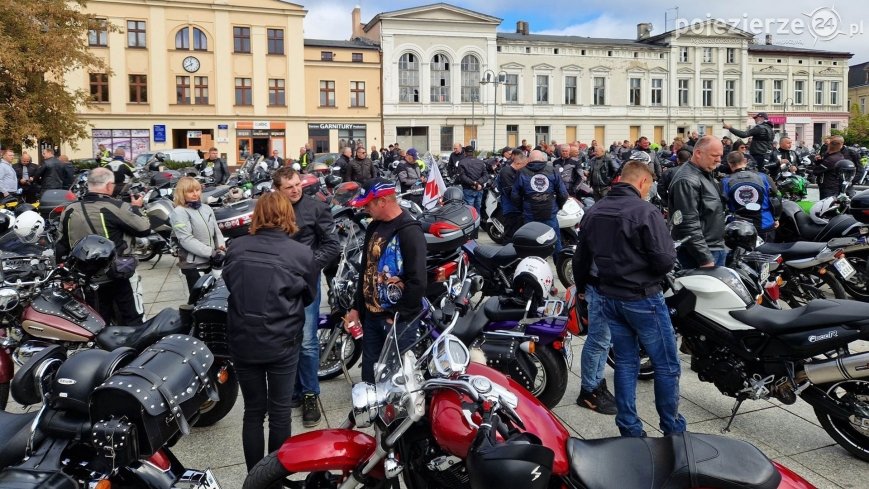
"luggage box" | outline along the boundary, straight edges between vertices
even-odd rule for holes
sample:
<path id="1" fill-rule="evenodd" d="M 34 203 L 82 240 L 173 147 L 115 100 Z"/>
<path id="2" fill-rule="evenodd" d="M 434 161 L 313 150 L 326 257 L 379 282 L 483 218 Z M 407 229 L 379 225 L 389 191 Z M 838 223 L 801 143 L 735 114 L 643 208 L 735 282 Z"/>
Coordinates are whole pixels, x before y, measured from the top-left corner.
<path id="1" fill-rule="evenodd" d="M 480 226 L 480 217 L 473 207 L 459 203 L 450 203 L 425 212 L 418 218 L 425 234 L 428 252 L 443 252 L 457 249 L 469 239 Z"/>
<path id="2" fill-rule="evenodd" d="M 852 199 L 850 205 L 850 213 L 854 218 L 862 223 L 869 224 L 869 190 L 865 190 L 856 194 Z"/>
<path id="3" fill-rule="evenodd" d="M 519 257 L 523 258 L 531 256 L 546 258 L 552 255 L 554 251 L 557 238 L 556 230 L 548 225 L 538 222 L 529 222 L 520 227 L 515 233 L 513 239 L 513 245 Z"/>

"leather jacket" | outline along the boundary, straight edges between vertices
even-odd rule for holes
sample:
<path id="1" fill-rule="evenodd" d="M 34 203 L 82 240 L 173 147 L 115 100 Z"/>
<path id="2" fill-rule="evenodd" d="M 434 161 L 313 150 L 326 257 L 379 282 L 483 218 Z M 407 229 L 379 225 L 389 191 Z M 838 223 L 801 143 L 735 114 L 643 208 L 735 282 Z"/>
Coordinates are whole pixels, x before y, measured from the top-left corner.
<path id="1" fill-rule="evenodd" d="M 724 205 L 718 184 L 711 173 L 702 170 L 689 161 L 677 168 L 668 190 L 670 220 L 673 225 L 671 233 L 675 242 L 687 237 L 687 240 L 681 246 L 699 265 L 715 261 L 710 250 L 721 250 L 725 248 L 723 239 L 725 223 Z"/>

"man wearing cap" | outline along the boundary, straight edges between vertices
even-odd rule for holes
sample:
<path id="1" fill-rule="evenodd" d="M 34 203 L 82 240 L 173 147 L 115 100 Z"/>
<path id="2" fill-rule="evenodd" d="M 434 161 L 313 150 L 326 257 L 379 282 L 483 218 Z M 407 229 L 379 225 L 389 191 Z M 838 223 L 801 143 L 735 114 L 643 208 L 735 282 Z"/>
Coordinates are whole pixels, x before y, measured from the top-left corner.
<path id="1" fill-rule="evenodd" d="M 774 131 L 772 125 L 768 120 L 768 115 L 764 112 L 760 112 L 754 116 L 755 126 L 746 131 L 735 129 L 728 123 L 723 124 L 723 128 L 727 129 L 733 134 L 741 138 L 752 137 L 749 153 L 758 165 L 758 170 L 765 171 L 765 166 L 769 159 L 773 149 L 772 144 L 774 140 Z"/>
<path id="2" fill-rule="evenodd" d="M 360 283 L 357 287 L 354 306 L 345 317 L 345 327 L 349 329 L 361 320 L 363 332 L 362 345 L 362 381 L 374 383 L 374 364 L 379 357 L 388 332 L 394 320 L 398 319 L 397 334 L 400 346 L 408 345 L 417 339 L 414 333 L 402 334 L 402 330 L 421 310 L 421 303 L 426 287 L 426 241 L 420 224 L 398 205 L 394 183 L 382 178 L 375 178 L 365 182 L 360 195 L 351 202 L 351 206 L 364 208 L 373 220 L 366 230 L 361 266 Z"/>
<path id="3" fill-rule="evenodd" d="M 482 197 L 482 190 L 484 186 L 489 180 L 489 176 L 485 162 L 479 159 L 474 156 L 474 149 L 471 145 L 464 148 L 465 154 L 465 158 L 459 162 L 457 172 L 457 181 L 462 187 L 464 195 L 465 203 L 474 207 L 478 213 L 481 211 Z"/>

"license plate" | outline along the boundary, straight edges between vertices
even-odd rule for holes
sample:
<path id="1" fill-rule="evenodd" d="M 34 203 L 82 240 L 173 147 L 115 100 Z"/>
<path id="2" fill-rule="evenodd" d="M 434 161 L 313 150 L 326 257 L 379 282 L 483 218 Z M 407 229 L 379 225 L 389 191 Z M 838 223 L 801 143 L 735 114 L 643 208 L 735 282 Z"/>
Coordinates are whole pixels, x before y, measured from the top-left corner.
<path id="1" fill-rule="evenodd" d="M 850 279 L 853 275 L 857 272 L 847 260 L 846 258 L 842 258 L 835 261 L 834 265 L 837 270 L 845 280 Z"/>
<path id="2" fill-rule="evenodd" d="M 769 277 L 770 273 L 770 263 L 766 262 L 762 264 L 760 274 L 760 283 L 762 284 L 766 282 Z"/>

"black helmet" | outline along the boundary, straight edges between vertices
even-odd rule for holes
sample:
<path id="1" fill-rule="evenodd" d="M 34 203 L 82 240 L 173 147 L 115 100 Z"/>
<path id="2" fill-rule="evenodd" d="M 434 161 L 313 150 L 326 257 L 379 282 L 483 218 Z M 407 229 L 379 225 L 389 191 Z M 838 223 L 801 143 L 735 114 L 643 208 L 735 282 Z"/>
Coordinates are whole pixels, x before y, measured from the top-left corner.
<path id="1" fill-rule="evenodd" d="M 23 203 L 18 205 L 14 207 L 14 212 L 16 216 L 20 216 L 22 214 L 27 211 L 32 211 L 36 212 L 38 208 L 28 203 Z"/>
<path id="2" fill-rule="evenodd" d="M 548 487 L 554 459 L 554 452 L 541 444 L 540 439 L 529 433 L 513 435 L 502 443 L 496 441 L 496 428 L 484 425 L 479 431 L 469 452 L 466 463 L 472 489 L 480 489 L 498 487 L 518 487 L 532 489 L 543 489 Z M 491 419 L 496 422 L 497 417 Z"/>
<path id="3" fill-rule="evenodd" d="M 731 249 L 741 248 L 747 251 L 752 251 L 756 247 L 757 241 L 757 232 L 755 226 L 750 222 L 742 220 L 735 220 L 725 225 L 724 236 L 725 246 Z"/>
<path id="4" fill-rule="evenodd" d="M 325 183 L 328 188 L 334 188 L 342 183 L 342 178 L 337 175 L 330 174 L 325 177 Z"/>
<path id="5" fill-rule="evenodd" d="M 464 195 L 463 191 L 460 187 L 456 186 L 452 186 L 447 188 L 443 196 L 443 200 L 446 204 L 446 202 L 464 202 Z"/>
<path id="6" fill-rule="evenodd" d="M 68 268 L 74 273 L 86 278 L 90 278 L 105 273 L 115 258 L 115 246 L 113 242 L 106 238 L 96 235 L 88 235 L 78 241 L 70 253 L 66 260 Z"/>
<path id="7" fill-rule="evenodd" d="M 847 159 L 843 159 L 836 163 L 835 166 L 836 171 L 840 178 L 846 181 L 852 181 L 856 174 L 856 168 L 855 164 L 851 161 Z"/>

